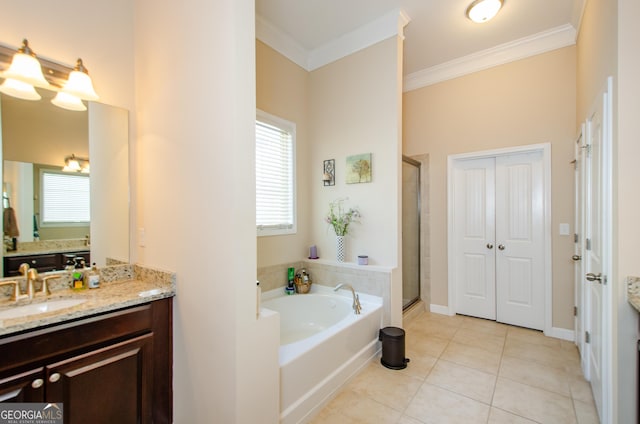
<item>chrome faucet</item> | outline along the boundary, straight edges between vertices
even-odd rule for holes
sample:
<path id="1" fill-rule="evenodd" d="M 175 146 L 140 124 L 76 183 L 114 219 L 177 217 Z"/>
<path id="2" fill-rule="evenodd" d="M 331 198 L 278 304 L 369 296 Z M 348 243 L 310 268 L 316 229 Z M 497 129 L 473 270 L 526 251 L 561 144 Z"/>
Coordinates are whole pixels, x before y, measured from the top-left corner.
<path id="1" fill-rule="evenodd" d="M 336 291 L 343 287 L 348 288 L 351 290 L 353 297 L 353 302 L 352 307 L 354 311 L 355 314 L 360 314 L 361 312 L 361 305 L 359 301 L 359 297 L 351 285 L 344 283 L 340 283 L 332 290 Z"/>

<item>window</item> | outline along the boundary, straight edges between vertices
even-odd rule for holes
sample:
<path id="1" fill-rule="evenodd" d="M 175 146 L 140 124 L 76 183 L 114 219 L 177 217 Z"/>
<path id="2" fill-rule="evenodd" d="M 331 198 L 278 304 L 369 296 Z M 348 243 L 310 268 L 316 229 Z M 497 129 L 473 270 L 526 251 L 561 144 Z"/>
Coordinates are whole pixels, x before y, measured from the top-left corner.
<path id="1" fill-rule="evenodd" d="M 67 226 L 75 224 L 80 224 L 87 225 L 90 220 L 90 182 L 88 174 L 70 173 L 64 173 L 47 170 L 41 170 L 41 222 L 43 226 L 50 225 L 62 225 Z"/>
<path id="2" fill-rule="evenodd" d="M 268 114 L 258 110 L 256 122 L 256 223 L 258 236 L 292 234 L 296 232 L 295 205 L 294 195 L 295 191 L 295 168 L 294 164 L 295 132 L 295 124 Z"/>

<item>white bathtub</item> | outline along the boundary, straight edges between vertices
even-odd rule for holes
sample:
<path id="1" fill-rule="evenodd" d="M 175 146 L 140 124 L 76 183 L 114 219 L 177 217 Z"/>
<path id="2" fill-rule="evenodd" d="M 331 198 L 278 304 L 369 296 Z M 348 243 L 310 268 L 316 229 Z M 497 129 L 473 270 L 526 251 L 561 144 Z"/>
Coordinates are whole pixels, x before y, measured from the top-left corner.
<path id="1" fill-rule="evenodd" d="M 283 290 L 274 290 L 263 295 L 262 307 L 276 311 L 280 314 L 281 345 L 279 351 L 280 375 L 280 407 L 282 423 L 298 423 L 311 413 L 335 390 L 341 386 L 346 380 L 369 361 L 379 350 L 378 333 L 382 323 L 382 298 L 359 294 L 362 310 L 360 315 L 355 315 L 352 308 L 352 295 L 350 290 L 341 290 L 336 293 L 331 288 L 315 284 L 310 293 L 285 296 Z"/>

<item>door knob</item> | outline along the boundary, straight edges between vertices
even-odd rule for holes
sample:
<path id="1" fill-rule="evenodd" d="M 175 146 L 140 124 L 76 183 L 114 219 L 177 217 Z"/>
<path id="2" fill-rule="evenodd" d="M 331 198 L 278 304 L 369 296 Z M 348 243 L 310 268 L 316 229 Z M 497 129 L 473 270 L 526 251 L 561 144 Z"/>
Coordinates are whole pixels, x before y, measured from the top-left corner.
<path id="1" fill-rule="evenodd" d="M 486 246 L 488 249 L 492 249 L 494 247 L 493 244 L 489 243 L 488 242 Z"/>
<path id="2" fill-rule="evenodd" d="M 59 373 L 52 373 L 49 378 L 49 382 L 54 383 L 60 380 L 60 376 L 61 377 Z"/>
<path id="3" fill-rule="evenodd" d="M 595 274 L 593 273 L 587 273 L 586 275 L 586 279 L 591 282 L 596 281 L 600 283 L 602 283 L 602 274 L 600 273 Z"/>
<path id="4" fill-rule="evenodd" d="M 581 256 L 577 255 L 573 255 L 572 258 L 573 261 L 579 261 L 581 260 Z"/>
<path id="5" fill-rule="evenodd" d="M 36 389 L 42 387 L 44 383 L 45 382 L 41 379 L 36 379 L 31 383 L 32 388 Z"/>
<path id="6" fill-rule="evenodd" d="M 505 250 L 505 246 L 501 244 L 498 246 L 498 249 L 502 251 L 503 250 Z"/>

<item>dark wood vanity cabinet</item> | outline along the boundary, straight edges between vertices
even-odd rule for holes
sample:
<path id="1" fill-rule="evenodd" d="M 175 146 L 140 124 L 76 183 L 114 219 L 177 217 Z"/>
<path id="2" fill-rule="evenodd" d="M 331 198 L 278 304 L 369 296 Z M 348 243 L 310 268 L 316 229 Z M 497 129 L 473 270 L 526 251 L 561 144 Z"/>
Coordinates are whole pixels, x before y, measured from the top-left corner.
<path id="1" fill-rule="evenodd" d="M 0 339 L 0 402 L 63 402 L 65 424 L 104 423 L 172 423 L 172 383 L 171 298 L 134 307 Z"/>
<path id="2" fill-rule="evenodd" d="M 35 268 L 39 272 L 46 272 L 58 270 L 64 270 L 68 257 L 80 256 L 84 258 L 87 268 L 90 264 L 90 251 L 78 251 L 76 252 L 52 253 L 31 255 L 9 256 L 4 257 L 4 277 L 10 277 L 20 275 L 19 268 L 22 263 L 27 263 L 31 268 Z"/>

